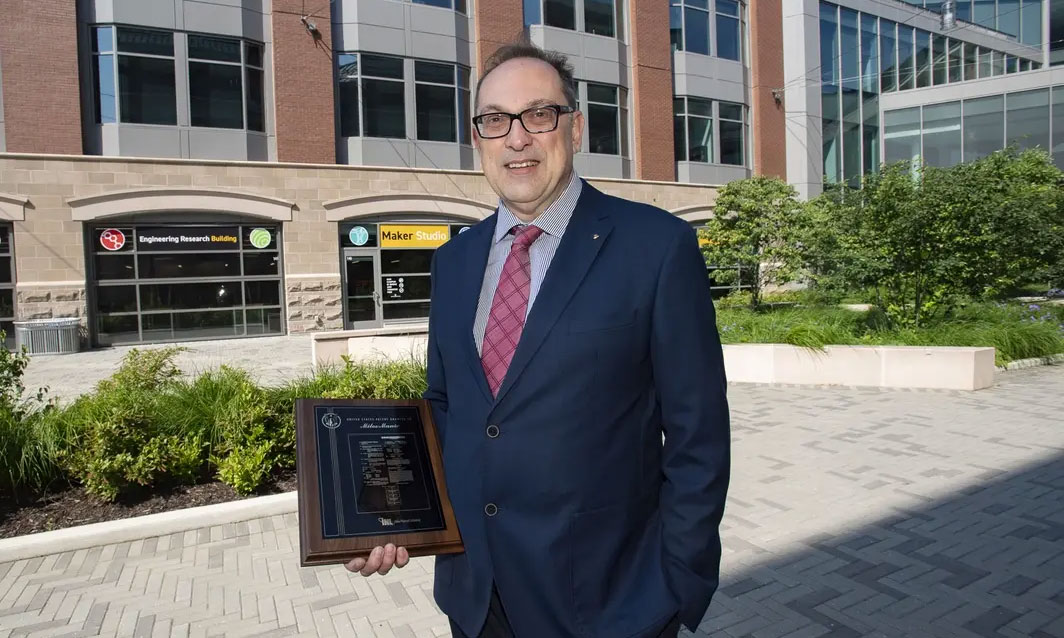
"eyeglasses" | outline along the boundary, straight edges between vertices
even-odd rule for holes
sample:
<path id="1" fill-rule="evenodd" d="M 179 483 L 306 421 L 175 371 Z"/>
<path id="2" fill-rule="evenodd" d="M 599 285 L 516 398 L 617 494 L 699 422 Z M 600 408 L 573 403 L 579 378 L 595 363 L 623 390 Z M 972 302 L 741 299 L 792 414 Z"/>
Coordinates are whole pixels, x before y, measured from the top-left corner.
<path id="1" fill-rule="evenodd" d="M 560 114 L 571 113 L 575 111 L 574 107 L 557 105 L 542 105 L 527 109 L 518 114 L 499 112 L 481 114 L 471 119 L 480 137 L 486 139 L 499 138 L 508 135 L 514 120 L 519 120 L 527 132 L 533 134 L 545 133 L 555 130 L 558 124 Z"/>

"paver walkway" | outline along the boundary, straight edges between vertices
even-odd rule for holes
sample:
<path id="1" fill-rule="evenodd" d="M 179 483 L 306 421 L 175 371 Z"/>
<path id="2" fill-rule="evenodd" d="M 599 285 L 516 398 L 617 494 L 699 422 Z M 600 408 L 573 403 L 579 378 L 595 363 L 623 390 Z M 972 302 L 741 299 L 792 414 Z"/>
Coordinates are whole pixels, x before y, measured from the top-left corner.
<path id="1" fill-rule="evenodd" d="M 976 393 L 749 386 L 731 387 L 735 445 L 733 485 L 725 520 L 722 585 L 697 636 L 750 637 L 878 636 L 1059 638 L 1064 635 L 1064 415 L 1064 367 L 1007 372 L 994 388 Z M 370 579 L 349 575 L 341 566 L 299 569 L 294 514 L 9 563 L 0 558 L 0 636 L 286 636 L 430 637 L 448 635 L 446 622 L 431 601 L 431 560 L 416 559 L 405 569 Z"/>

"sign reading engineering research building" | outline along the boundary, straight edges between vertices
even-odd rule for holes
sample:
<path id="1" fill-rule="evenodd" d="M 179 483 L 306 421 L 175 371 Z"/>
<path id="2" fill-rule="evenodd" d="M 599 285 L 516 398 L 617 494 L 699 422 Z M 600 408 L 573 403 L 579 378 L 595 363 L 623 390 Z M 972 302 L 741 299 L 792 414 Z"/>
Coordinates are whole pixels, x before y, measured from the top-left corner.
<path id="1" fill-rule="evenodd" d="M 138 251 L 158 251 L 239 250 L 239 229 L 235 226 L 230 227 L 139 227 L 136 236 Z"/>

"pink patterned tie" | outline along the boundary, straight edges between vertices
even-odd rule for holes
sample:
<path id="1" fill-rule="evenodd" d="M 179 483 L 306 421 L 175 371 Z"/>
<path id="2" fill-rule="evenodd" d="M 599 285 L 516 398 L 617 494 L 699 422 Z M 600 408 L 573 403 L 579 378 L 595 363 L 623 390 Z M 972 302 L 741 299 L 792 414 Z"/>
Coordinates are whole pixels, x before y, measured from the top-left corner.
<path id="1" fill-rule="evenodd" d="M 482 364 L 493 396 L 497 394 L 517 347 L 524 325 L 528 304 L 530 285 L 530 263 L 529 246 L 543 233 L 541 228 L 530 226 L 516 226 L 509 231 L 516 235 L 504 265 L 491 307 L 482 348 Z"/>

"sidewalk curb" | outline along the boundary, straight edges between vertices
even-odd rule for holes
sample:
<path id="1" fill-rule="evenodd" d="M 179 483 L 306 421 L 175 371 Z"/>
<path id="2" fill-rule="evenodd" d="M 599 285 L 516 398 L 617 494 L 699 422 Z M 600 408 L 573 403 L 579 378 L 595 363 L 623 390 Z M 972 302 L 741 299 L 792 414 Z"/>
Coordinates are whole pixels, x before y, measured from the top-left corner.
<path id="1" fill-rule="evenodd" d="M 293 491 L 280 494 L 183 509 L 32 534 L 0 540 L 0 564 L 65 552 L 165 535 L 218 525 L 233 523 L 297 512 L 297 493 Z"/>
<path id="2" fill-rule="evenodd" d="M 1000 372 L 1025 369 L 1036 367 L 1052 365 L 1064 363 L 1064 353 L 1058 353 L 1058 354 L 1041 357 L 1032 358 L 1013 361 L 1004 366 L 998 366 L 997 369 Z"/>

